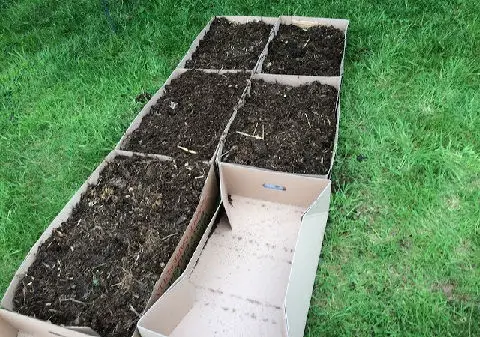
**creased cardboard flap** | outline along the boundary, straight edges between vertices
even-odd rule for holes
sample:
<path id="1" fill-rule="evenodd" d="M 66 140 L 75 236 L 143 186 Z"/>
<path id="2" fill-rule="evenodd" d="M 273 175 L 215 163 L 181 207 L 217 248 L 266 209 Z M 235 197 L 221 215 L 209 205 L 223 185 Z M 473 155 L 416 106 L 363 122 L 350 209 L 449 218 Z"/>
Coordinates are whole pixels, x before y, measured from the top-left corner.
<path id="1" fill-rule="evenodd" d="M 2 315 L 2 313 L 0 310 L 0 332 L 2 333 L 1 336 L 4 337 L 17 337 L 18 331 L 19 330 L 15 328 L 4 319 Z"/>
<path id="2" fill-rule="evenodd" d="M 326 186 L 327 181 L 323 179 L 262 169 L 249 167 L 241 165 L 228 163 L 219 163 L 221 179 L 220 187 L 221 196 L 228 214 L 233 207 L 228 201 L 228 195 L 235 194 L 278 203 L 306 207 L 310 206 L 317 197 L 320 190 Z"/>
<path id="3" fill-rule="evenodd" d="M 302 28 L 309 28 L 313 26 L 323 25 L 326 26 L 332 26 L 340 30 L 345 32 L 347 29 L 349 24 L 349 20 L 343 19 L 321 18 L 314 17 L 294 16 L 280 16 L 280 24 L 294 25 L 298 26 Z"/>
<path id="4" fill-rule="evenodd" d="M 182 319 L 192 307 L 195 297 L 195 288 L 186 280 L 182 280 L 179 282 L 162 296 L 161 300 L 158 301 L 156 305 L 156 315 L 146 315 L 139 326 L 139 330 L 143 337 L 149 336 L 149 331 L 153 330 L 163 336 L 169 336 L 171 333 Z M 159 319 L 162 317 L 169 319 Z M 142 326 L 148 326 L 148 329 Z"/>
<path id="5" fill-rule="evenodd" d="M 292 264 L 292 268 L 290 273 L 285 305 L 286 309 L 288 332 L 288 337 L 299 337 L 303 336 L 315 278 L 327 220 L 330 201 L 330 185 L 329 183 L 314 203 L 307 211 L 303 217 L 302 221 L 302 225 L 299 232 Z"/>
<path id="6" fill-rule="evenodd" d="M 294 86 L 294 87 L 312 83 L 314 82 L 318 82 L 325 85 L 329 85 L 340 91 L 341 77 L 339 76 L 312 76 L 292 75 L 274 74 L 262 73 L 260 74 L 255 74 L 252 76 L 252 80 L 262 80 L 266 82 L 272 82 L 281 84 L 286 85 Z"/>
<path id="7" fill-rule="evenodd" d="M 62 327 L 43 321 L 39 320 L 2 309 L 0 309 L 0 329 L 3 325 L 7 326 L 6 332 L 14 334 L 12 335 L 4 335 L 7 337 L 17 337 L 17 332 L 20 336 L 43 337 L 84 337 L 99 336 L 91 329 L 87 328 L 83 328 L 81 332 Z M 2 333 L 1 337 L 4 337 L 3 330 L 0 330 Z"/>

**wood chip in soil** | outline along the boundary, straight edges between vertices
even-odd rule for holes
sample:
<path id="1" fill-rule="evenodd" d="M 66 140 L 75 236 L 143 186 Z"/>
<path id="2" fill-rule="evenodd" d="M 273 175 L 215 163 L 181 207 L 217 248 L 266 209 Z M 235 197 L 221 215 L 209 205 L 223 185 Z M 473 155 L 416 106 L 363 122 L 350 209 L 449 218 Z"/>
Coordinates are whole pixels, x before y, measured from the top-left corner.
<path id="1" fill-rule="evenodd" d="M 68 326 L 89 326 L 104 337 L 131 337 L 138 319 L 137 314 L 142 312 L 155 284 L 182 236 L 197 206 L 209 167 L 203 163 L 193 163 L 187 166 L 183 163 L 157 160 L 143 157 L 125 157 L 119 156 L 106 166 L 101 173 L 97 184 L 89 187 L 67 220 L 39 247 L 36 259 L 18 286 L 14 299 L 14 310 L 22 314 Z"/>
<path id="2" fill-rule="evenodd" d="M 234 69 L 253 70 L 268 40 L 271 30 L 273 26 L 262 22 L 251 22 L 244 24 L 240 24 L 231 22 L 224 18 L 215 18 L 212 23 L 208 31 L 193 54 L 191 59 L 186 62 L 186 68 L 207 69 Z"/>
<path id="3" fill-rule="evenodd" d="M 190 70 L 173 80 L 165 89 L 165 93 L 143 118 L 140 125 L 126 140 L 120 149 L 143 153 L 160 154 L 176 158 L 207 160 L 211 159 L 215 151 L 221 136 L 247 84 L 249 74 L 244 72 L 219 74 L 215 73 L 207 73 L 195 70 Z"/>
<path id="4" fill-rule="evenodd" d="M 239 111 L 229 131 L 223 153 L 223 161 L 286 172 L 304 174 L 327 174 L 330 166 L 336 130 L 337 106 L 337 90 L 333 87 L 316 82 L 296 87 L 257 80 L 253 80 L 250 95 L 246 100 L 245 104 Z"/>
<path id="5" fill-rule="evenodd" d="M 336 76 L 340 75 L 340 67 L 343 55 L 344 47 L 344 33 L 340 30 L 332 26 L 315 26 L 307 29 L 303 29 L 293 25 L 280 25 L 278 33 L 269 45 L 267 56 L 262 66 L 262 71 L 268 73 L 296 75 L 327 76 Z"/>

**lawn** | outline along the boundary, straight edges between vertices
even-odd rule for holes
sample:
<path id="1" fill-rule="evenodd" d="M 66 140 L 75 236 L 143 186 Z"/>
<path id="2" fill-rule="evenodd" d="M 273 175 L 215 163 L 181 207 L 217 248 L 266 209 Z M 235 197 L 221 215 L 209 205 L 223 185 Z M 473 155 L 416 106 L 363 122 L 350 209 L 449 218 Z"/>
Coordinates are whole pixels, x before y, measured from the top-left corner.
<path id="1" fill-rule="evenodd" d="M 339 147 L 332 179 L 335 190 L 305 336 L 480 336 L 480 3 L 475 1 L 387 1 L 247 0 L 243 1 L 217 0 L 109 1 L 110 21 L 102 1 L 17 0 L 0 3 L 0 295 L 4 291 L 26 253 L 55 215 L 119 139 L 141 107 L 135 99 L 141 92 L 155 92 L 174 68 L 196 35 L 212 15 L 297 15 L 348 18 L 350 23 L 342 96 L 342 114 Z"/>

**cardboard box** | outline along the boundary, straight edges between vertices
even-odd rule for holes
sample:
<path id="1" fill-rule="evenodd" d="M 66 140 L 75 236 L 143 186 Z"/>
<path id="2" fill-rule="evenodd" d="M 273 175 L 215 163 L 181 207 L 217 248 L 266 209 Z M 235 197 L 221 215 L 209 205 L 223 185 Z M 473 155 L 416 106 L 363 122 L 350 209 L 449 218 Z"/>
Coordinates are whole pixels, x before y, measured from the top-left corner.
<path id="1" fill-rule="evenodd" d="M 39 246 L 51 236 L 53 230 L 61 225 L 71 214 L 75 206 L 79 202 L 81 197 L 87 190 L 89 185 L 96 184 L 100 174 L 104 167 L 117 156 L 134 156 L 132 152 L 113 150 L 96 169 L 69 201 L 47 228 L 32 248 L 16 273 L 5 293 L 1 302 L 0 317 L 4 321 L 0 323 L 8 327 L 4 329 L 29 334 L 33 337 L 51 337 L 55 336 L 74 337 L 97 335 L 93 330 L 87 327 L 73 327 L 65 328 L 14 312 L 13 300 L 18 284 L 27 272 L 30 265 L 34 262 Z M 218 181 L 212 164 L 203 188 L 198 205 L 187 228 L 154 287 L 145 309 L 152 305 L 184 270 L 205 229 L 217 206 L 219 196 L 218 191 Z M 143 155 L 161 160 L 172 160 L 167 157 L 155 155 Z"/>
<path id="2" fill-rule="evenodd" d="M 138 329 L 142 337 L 225 336 L 276 336 L 298 337 L 303 335 L 329 209 L 330 195 L 330 180 L 256 169 L 233 164 L 220 163 L 221 196 L 228 218 L 222 216 L 219 221 L 212 220 L 183 275 L 147 312 L 138 322 Z"/>
<path id="3" fill-rule="evenodd" d="M 303 176 L 224 163 L 219 163 L 221 179 L 221 195 L 228 218 L 217 209 L 212 221 L 208 222 L 218 202 L 218 182 L 212 163 L 199 203 L 187 229 L 154 288 L 146 307 L 151 308 L 140 320 L 138 326 L 143 336 L 207 336 L 217 329 L 222 336 L 243 334 L 250 336 L 302 336 L 307 314 L 327 217 L 330 197 L 330 182 L 320 177 Z M 89 184 L 95 184 L 104 165 L 117 155 L 134 155 L 129 151 L 119 150 L 125 140 L 140 124 L 142 119 L 164 93 L 165 86 L 185 72 L 184 65 L 189 60 L 210 27 L 213 17 L 194 41 L 177 68 L 136 117 L 115 148 L 74 195 L 34 245 L 16 273 L 1 302 L 0 317 L 1 337 L 86 337 L 98 335 L 88 327 L 63 327 L 13 312 L 13 296 L 20 280 L 34 260 L 38 248 L 69 215 Z M 348 21 L 344 20 L 292 17 L 224 16 L 231 21 L 241 23 L 261 21 L 274 25 L 267 43 L 252 73 L 260 73 L 262 64 L 268 52 L 268 46 L 281 24 L 293 24 L 304 27 L 321 24 L 332 25 L 343 30 L 346 36 Z M 252 77 L 292 85 L 298 85 L 316 80 L 340 88 L 341 77 L 323 77 L 253 74 Z M 248 85 L 222 136 L 217 152 L 221 150 L 228 129 L 235 117 L 239 106 L 243 104 Z M 332 163 L 336 151 L 340 110 L 338 105 L 337 126 Z M 173 159 L 160 154 L 136 154 L 168 160 Z M 219 73 L 232 72 L 236 70 L 204 70 Z M 189 257 L 196 246 L 192 259 L 188 262 Z M 343 75 L 343 58 L 340 69 Z"/>
<path id="4" fill-rule="evenodd" d="M 188 71 L 192 71 L 190 69 L 179 68 L 175 69 L 162 86 L 151 98 L 142 109 L 132 122 L 121 138 L 114 149 L 119 150 L 123 150 L 127 143 L 130 136 L 141 124 L 143 118 L 150 113 L 151 109 L 164 94 L 165 93 L 165 89 L 171 82 L 173 80 L 180 77 L 180 76 Z M 247 73 L 252 73 L 251 71 L 233 70 L 199 70 L 208 73 L 224 74 L 229 73 L 239 73 L 243 72 Z M 246 87 L 242 94 L 239 98 L 239 101 L 236 106 L 233 107 L 232 112 L 232 116 L 234 115 L 238 106 L 243 99 L 246 94 Z M 164 156 L 167 154 L 157 154 L 163 158 L 172 158 L 169 156 Z M 137 151 L 132 153 L 138 153 Z M 213 158 L 214 156 L 213 152 L 212 154 Z M 227 125 L 231 122 L 229 121 Z"/>
<path id="5" fill-rule="evenodd" d="M 344 47 L 341 64 L 340 65 L 340 76 L 342 76 L 344 71 L 344 61 L 346 49 L 346 38 L 349 20 L 343 19 L 317 18 L 313 17 L 291 16 L 280 16 L 278 21 L 275 25 L 272 38 L 269 41 L 269 45 L 276 35 L 277 35 L 280 25 L 294 25 L 306 29 L 315 26 L 332 26 L 344 32 Z M 258 73 L 262 73 L 262 66 L 268 52 L 268 44 L 265 51 L 262 55 L 261 55 L 258 66 L 254 71 Z"/>
<path id="6" fill-rule="evenodd" d="M 276 17 L 250 16 L 217 16 L 211 18 L 207 24 L 198 35 L 191 45 L 189 49 L 176 68 L 186 68 L 186 62 L 191 59 L 193 54 L 199 45 L 200 42 L 204 37 L 209 30 L 212 23 L 215 18 L 224 18 L 231 22 L 240 24 L 244 24 L 250 22 L 263 22 L 269 24 L 275 27 L 279 19 Z M 269 42 L 273 37 L 273 27 L 269 37 Z M 257 61 L 255 68 L 250 70 L 258 69 L 257 68 L 259 64 Z M 265 48 L 264 50 L 261 55 L 265 52 Z"/>
<path id="7" fill-rule="evenodd" d="M 337 110 L 336 127 L 333 150 L 331 160 L 330 167 L 327 174 L 312 175 L 327 179 L 331 174 L 332 169 L 337 148 L 340 116 L 340 96 L 341 76 L 309 76 L 287 75 L 270 74 L 262 73 L 260 74 L 253 74 L 251 80 L 262 80 L 268 82 L 276 83 L 293 86 L 298 86 L 310 83 L 317 82 L 327 85 L 333 86 L 337 91 Z M 227 129 L 225 134 L 221 139 L 217 154 L 217 161 L 222 163 L 222 157 L 224 153 L 224 149 L 226 138 L 233 121 L 240 112 L 241 114 L 241 109 L 250 94 L 251 84 L 249 84 L 244 100 L 239 104 L 231 120 L 227 125 Z"/>

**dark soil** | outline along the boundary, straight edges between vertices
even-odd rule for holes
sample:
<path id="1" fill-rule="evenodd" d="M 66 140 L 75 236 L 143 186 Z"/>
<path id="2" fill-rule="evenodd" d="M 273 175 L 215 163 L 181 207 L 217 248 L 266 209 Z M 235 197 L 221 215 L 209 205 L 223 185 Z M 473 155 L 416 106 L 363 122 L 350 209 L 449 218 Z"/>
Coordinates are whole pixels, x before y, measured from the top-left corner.
<path id="1" fill-rule="evenodd" d="M 340 67 L 343 55 L 344 41 L 344 34 L 341 30 L 337 29 L 332 26 L 318 26 L 305 29 L 292 25 L 280 25 L 278 33 L 269 46 L 267 56 L 262 67 L 262 72 L 271 73 L 297 75 L 334 76 L 340 75 Z"/>
<path id="2" fill-rule="evenodd" d="M 101 172 L 98 184 L 90 186 L 68 220 L 55 230 L 50 238 L 39 247 L 37 258 L 19 284 L 14 299 L 14 309 L 20 313 L 67 326 L 87 326 L 98 332 L 101 336 L 130 337 L 134 331 L 138 316 L 143 310 L 155 284 L 176 247 L 196 208 L 208 170 L 205 164 L 199 163 L 188 166 L 182 163 L 164 162 L 157 160 L 138 157 L 118 157 Z"/>
<path id="3" fill-rule="evenodd" d="M 134 131 L 123 145 L 122 149 L 145 153 L 161 154 L 177 158 L 190 158 L 202 160 L 209 160 L 213 155 L 222 134 L 246 86 L 249 77 L 248 73 L 225 74 L 205 73 L 200 71 L 192 70 L 183 74 L 168 85 L 164 96 L 160 98 L 143 119 L 139 127 Z"/>
<path id="4" fill-rule="evenodd" d="M 274 83 L 268 83 L 261 80 L 252 81 L 251 96 L 247 98 L 245 105 L 239 111 L 230 129 L 224 150 L 223 161 L 231 162 L 287 172 L 305 174 L 327 174 L 330 167 L 336 128 L 336 116 L 337 90 L 331 86 L 323 85 L 317 82 L 297 87 L 293 87 Z M 251 136 L 263 137 L 265 139 L 257 139 Z"/>
<path id="5" fill-rule="evenodd" d="M 262 22 L 252 22 L 244 24 L 239 24 L 231 22 L 224 18 L 215 18 L 211 25 L 209 30 L 199 44 L 191 59 L 186 64 L 186 68 L 207 69 L 236 69 L 253 70 L 268 40 L 272 26 Z"/>

